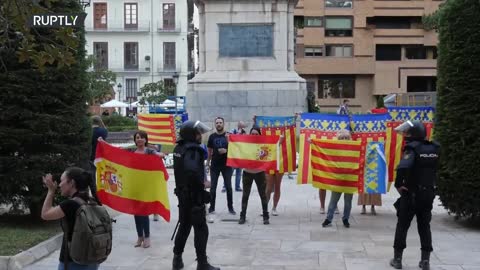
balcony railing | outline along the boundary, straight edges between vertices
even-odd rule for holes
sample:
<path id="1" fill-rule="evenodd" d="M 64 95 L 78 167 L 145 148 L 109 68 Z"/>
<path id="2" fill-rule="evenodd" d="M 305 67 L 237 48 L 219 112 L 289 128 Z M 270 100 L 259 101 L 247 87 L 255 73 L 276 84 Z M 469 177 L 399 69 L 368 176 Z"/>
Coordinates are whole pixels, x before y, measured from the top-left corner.
<path id="1" fill-rule="evenodd" d="M 150 71 L 150 66 L 149 66 L 142 64 L 138 65 L 138 67 L 132 66 L 125 66 L 125 63 L 121 62 L 116 62 L 112 63 L 109 63 L 109 70 L 113 72 L 120 73 L 149 73 Z"/>
<path id="2" fill-rule="evenodd" d="M 181 66 L 179 65 L 175 65 L 174 67 L 170 66 L 164 66 L 161 62 L 157 69 L 157 72 L 161 74 L 168 75 L 172 75 L 175 73 L 180 73 L 181 71 Z"/>
<path id="3" fill-rule="evenodd" d="M 86 27 L 86 30 L 90 32 L 149 32 L 150 30 L 150 21 L 147 20 L 143 21 L 137 21 L 137 24 L 134 25 L 130 24 L 125 25 L 124 21 L 114 20 L 116 21 L 108 21 L 106 27 L 104 28 L 99 28 L 92 25 Z"/>
<path id="4" fill-rule="evenodd" d="M 172 26 L 172 25 L 169 26 L 164 24 L 163 21 L 157 21 L 157 32 L 162 33 L 180 33 L 181 31 L 180 22 L 178 21 L 174 23 L 176 24 Z"/>

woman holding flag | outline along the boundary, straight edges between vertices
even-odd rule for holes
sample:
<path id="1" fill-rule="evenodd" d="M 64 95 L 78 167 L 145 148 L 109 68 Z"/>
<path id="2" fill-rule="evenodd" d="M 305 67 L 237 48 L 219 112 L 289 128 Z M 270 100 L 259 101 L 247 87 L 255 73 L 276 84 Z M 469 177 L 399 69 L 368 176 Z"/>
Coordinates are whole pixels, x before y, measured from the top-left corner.
<path id="1" fill-rule="evenodd" d="M 150 248 L 150 229 L 149 216 L 142 216 L 134 215 L 135 221 L 138 238 L 135 247 L 143 246 L 143 248 Z M 157 155 L 162 158 L 165 156 L 163 153 L 160 153 L 151 148 L 148 147 L 148 134 L 144 131 L 140 130 L 135 133 L 133 137 L 135 145 L 136 145 L 136 149 L 133 149 L 133 152 L 139 154 L 150 154 Z"/>
<path id="2" fill-rule="evenodd" d="M 265 172 L 261 170 L 244 169 L 243 174 L 243 189 L 242 202 L 241 204 L 242 208 L 241 210 L 239 224 L 244 224 L 246 221 L 246 214 L 249 196 L 254 181 L 256 182 L 257 188 L 261 201 L 263 213 L 263 223 L 266 225 L 270 224 L 269 221 L 268 202 L 265 190 L 266 190 L 266 179 Z M 253 126 L 250 131 L 250 135 L 261 135 L 261 129 L 257 126 Z"/>

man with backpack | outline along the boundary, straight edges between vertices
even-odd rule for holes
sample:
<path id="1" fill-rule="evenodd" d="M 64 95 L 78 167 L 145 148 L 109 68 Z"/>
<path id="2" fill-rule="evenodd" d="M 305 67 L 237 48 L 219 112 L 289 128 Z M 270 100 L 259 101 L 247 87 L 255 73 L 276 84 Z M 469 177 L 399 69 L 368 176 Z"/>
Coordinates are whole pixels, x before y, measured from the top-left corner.
<path id="1" fill-rule="evenodd" d="M 98 269 L 100 263 L 106 260 L 112 249 L 112 221 L 106 209 L 100 203 L 89 196 L 89 189 L 94 192 L 90 186 L 92 183 L 92 175 L 83 169 L 76 167 L 70 167 L 65 170 L 60 179 L 60 183 L 55 182 L 51 174 L 43 175 L 43 182 L 49 190 L 43 204 L 41 216 L 43 220 L 55 220 L 62 219 L 62 229 L 64 233 L 63 241 L 60 254 L 58 270 L 94 270 Z M 69 198 L 61 202 L 59 206 L 53 206 L 53 201 L 57 187 L 60 187 L 61 195 Z"/>

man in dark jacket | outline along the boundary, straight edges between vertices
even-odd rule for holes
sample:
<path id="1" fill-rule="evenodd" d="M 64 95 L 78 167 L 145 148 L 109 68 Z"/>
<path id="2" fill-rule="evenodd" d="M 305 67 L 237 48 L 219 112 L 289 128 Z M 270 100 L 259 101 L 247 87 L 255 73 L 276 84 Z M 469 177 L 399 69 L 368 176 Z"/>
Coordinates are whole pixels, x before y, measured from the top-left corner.
<path id="1" fill-rule="evenodd" d="M 206 125 L 199 121 L 187 121 L 182 126 L 180 130 L 180 138 L 174 150 L 174 171 L 176 188 L 174 193 L 177 195 L 179 203 L 179 221 L 180 225 L 175 240 L 174 249 L 173 270 L 178 270 L 184 267 L 182 255 L 187 240 L 192 227 L 194 228 L 194 242 L 197 258 L 197 270 L 220 270 L 210 265 L 207 260 L 206 250 L 208 238 L 208 227 L 206 221 L 206 215 L 205 204 L 209 202 L 210 198 L 209 193 L 205 191 L 204 181 L 205 179 L 204 156 L 204 151 L 200 145 L 202 134 L 210 130 Z"/>
<path id="2" fill-rule="evenodd" d="M 421 122 L 415 121 L 407 121 L 395 129 L 398 132 L 404 134 L 406 142 L 402 159 L 397 168 L 397 176 L 395 180 L 395 186 L 401 196 L 394 205 L 397 210 L 398 220 L 396 228 L 394 244 L 394 258 L 389 262 L 393 268 L 402 269 L 402 257 L 403 251 L 406 247 L 406 243 L 407 233 L 414 215 L 417 217 L 417 223 L 421 244 L 421 259 L 418 266 L 423 270 L 430 270 L 429 264 L 430 254 L 433 250 L 430 223 L 432 215 L 431 212 L 435 195 L 434 189 L 435 187 L 440 147 L 438 144 L 426 140 L 426 131 L 424 126 Z"/>

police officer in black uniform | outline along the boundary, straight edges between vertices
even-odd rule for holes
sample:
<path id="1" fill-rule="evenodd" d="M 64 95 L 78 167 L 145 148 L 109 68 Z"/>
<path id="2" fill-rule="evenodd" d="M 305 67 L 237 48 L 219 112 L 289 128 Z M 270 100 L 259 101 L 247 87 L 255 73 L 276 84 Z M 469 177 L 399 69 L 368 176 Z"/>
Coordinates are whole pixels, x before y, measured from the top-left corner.
<path id="1" fill-rule="evenodd" d="M 173 270 L 178 270 L 184 267 L 182 255 L 187 240 L 192 227 L 194 228 L 194 245 L 196 250 L 197 260 L 197 270 L 221 270 L 210 265 L 207 260 L 206 250 L 208 238 L 208 227 L 206 221 L 206 213 L 205 204 L 209 203 L 210 197 L 209 193 L 205 191 L 204 180 L 205 180 L 204 155 L 204 151 L 200 146 L 202 134 L 210 130 L 206 125 L 199 121 L 187 121 L 180 127 L 180 138 L 174 150 L 174 171 L 176 188 L 174 193 L 177 195 L 179 203 L 179 221 L 180 225 L 175 240 L 174 249 Z"/>
<path id="2" fill-rule="evenodd" d="M 395 186 L 401 195 L 394 205 L 397 210 L 398 222 L 397 221 L 394 243 L 394 258 L 389 262 L 393 268 L 402 269 L 402 257 L 403 251 L 406 247 L 406 240 L 409 227 L 414 216 L 417 217 L 418 232 L 420 237 L 421 245 L 421 260 L 418 266 L 423 270 L 430 270 L 429 262 L 430 254 L 433 250 L 430 223 L 432 215 L 431 212 L 435 195 L 434 189 L 435 187 L 440 147 L 438 144 L 426 140 L 426 130 L 423 124 L 418 121 L 407 121 L 395 129 L 398 132 L 404 134 L 406 142 L 402 159 L 397 168 L 397 175 L 395 181 Z"/>

